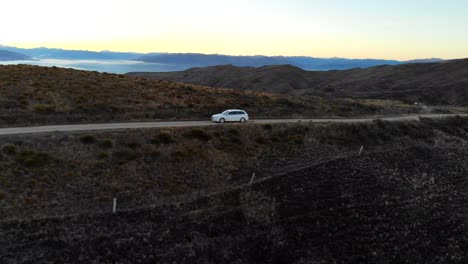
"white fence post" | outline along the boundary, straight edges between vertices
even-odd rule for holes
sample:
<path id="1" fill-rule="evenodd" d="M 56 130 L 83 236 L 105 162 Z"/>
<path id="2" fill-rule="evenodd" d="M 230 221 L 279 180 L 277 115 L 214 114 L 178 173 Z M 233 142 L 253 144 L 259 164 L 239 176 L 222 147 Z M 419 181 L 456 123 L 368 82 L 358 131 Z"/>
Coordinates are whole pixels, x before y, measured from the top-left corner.
<path id="1" fill-rule="evenodd" d="M 255 173 L 253 173 L 250 181 L 249 185 L 252 185 L 255 179 Z"/>
<path id="2" fill-rule="evenodd" d="M 113 212 L 115 215 L 117 204 L 117 199 L 115 198 L 113 198 Z"/>
<path id="3" fill-rule="evenodd" d="M 363 144 L 360 148 L 358 156 L 360 156 L 362 153 L 364 149 L 364 145 Z"/>

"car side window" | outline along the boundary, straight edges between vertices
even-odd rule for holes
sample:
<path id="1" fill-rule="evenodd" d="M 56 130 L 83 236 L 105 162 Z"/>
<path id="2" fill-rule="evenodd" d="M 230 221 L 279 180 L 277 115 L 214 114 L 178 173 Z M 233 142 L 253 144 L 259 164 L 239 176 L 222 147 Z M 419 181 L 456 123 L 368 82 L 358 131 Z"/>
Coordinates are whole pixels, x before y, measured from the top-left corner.
<path id="1" fill-rule="evenodd" d="M 229 115 L 235 115 L 236 112 L 232 111 L 234 112 L 229 112 Z"/>

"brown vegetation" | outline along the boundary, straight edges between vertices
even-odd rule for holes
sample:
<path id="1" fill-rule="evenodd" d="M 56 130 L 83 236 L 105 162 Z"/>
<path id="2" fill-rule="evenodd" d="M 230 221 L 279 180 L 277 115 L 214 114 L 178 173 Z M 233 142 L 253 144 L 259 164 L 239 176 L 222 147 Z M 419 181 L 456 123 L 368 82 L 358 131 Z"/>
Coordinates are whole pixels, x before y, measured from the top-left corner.
<path id="1" fill-rule="evenodd" d="M 215 89 L 199 86 L 130 76 L 56 68 L 21 65 L 0 66 L 0 126 L 76 123 L 143 120 L 208 119 L 213 114 L 231 108 L 242 108 L 248 111 L 253 118 L 340 116 L 351 116 L 398 113 L 418 112 L 419 108 L 406 105 L 397 105 L 389 107 L 385 105 L 362 103 L 358 101 L 334 100 L 326 100 L 313 97 L 299 97 L 225 89 Z"/>
<path id="2" fill-rule="evenodd" d="M 129 73 L 133 76 L 142 76 L 207 86 L 229 88 L 286 94 L 309 95 L 331 98 L 347 98 L 364 99 L 368 98 L 390 100 L 400 100 L 411 103 L 417 102 L 429 105 L 451 105 L 468 106 L 468 94 L 467 90 L 468 84 L 468 59 L 432 63 L 415 63 L 392 66 L 385 65 L 363 69 L 359 68 L 347 70 L 317 71 L 306 71 L 290 65 L 284 65 L 266 66 L 257 68 L 251 67 L 237 67 L 229 65 L 200 68 L 195 68 L 180 72 L 146 73 Z"/>
<path id="3" fill-rule="evenodd" d="M 444 120 L 423 119 L 415 123 L 375 121 L 371 123 L 347 124 L 317 124 L 313 123 L 217 126 L 200 129 L 182 128 L 165 130 L 153 129 L 85 134 L 96 138 L 90 144 L 82 144 L 83 134 L 1 137 L 0 144 L 7 150 L 0 160 L 0 260 L 4 262 L 34 263 L 59 262 L 63 263 L 96 262 L 146 263 L 163 262 L 192 263 L 219 263 L 236 261 L 240 263 L 269 263 L 277 261 L 295 263 L 363 263 L 396 263 L 404 260 L 413 263 L 466 263 L 468 256 L 465 245 L 468 241 L 466 176 L 468 172 L 468 119 L 451 118 Z M 117 214 L 111 214 L 112 200 L 115 196 L 118 200 Z M 16 151 L 8 151 L 14 145 Z"/>

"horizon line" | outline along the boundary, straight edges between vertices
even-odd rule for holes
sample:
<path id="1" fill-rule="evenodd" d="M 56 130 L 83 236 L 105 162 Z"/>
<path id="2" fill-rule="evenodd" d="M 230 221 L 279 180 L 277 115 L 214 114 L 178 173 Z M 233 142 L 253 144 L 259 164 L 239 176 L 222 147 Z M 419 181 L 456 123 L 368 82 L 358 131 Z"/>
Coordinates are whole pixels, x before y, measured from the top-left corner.
<path id="1" fill-rule="evenodd" d="M 454 60 L 468 58 L 468 57 L 464 57 L 456 58 L 449 59 L 436 57 L 416 58 L 411 59 L 407 60 L 386 58 L 382 58 L 362 57 L 359 58 L 355 57 L 339 57 L 335 56 L 331 57 L 321 57 L 309 55 L 266 55 L 258 54 L 252 55 L 238 54 L 216 53 L 187 52 L 159 52 L 155 51 L 149 52 L 127 51 L 104 50 L 76 49 L 54 48 L 43 46 L 38 46 L 30 48 L 18 46 L 14 46 L 6 45 L 0 43 L 0 48 L 4 47 L 9 48 L 25 49 L 29 50 L 36 49 L 56 49 L 70 51 L 80 51 L 102 53 L 108 52 L 113 53 L 131 53 L 147 55 L 156 54 L 186 54 L 211 55 L 236 56 L 234 57 L 270 57 L 268 58 L 277 57 L 305 57 L 319 59 L 336 59 L 359 60 L 381 60 L 402 62 L 406 62 L 416 60 L 427 60 L 434 59 L 446 61 L 447 60 Z"/>

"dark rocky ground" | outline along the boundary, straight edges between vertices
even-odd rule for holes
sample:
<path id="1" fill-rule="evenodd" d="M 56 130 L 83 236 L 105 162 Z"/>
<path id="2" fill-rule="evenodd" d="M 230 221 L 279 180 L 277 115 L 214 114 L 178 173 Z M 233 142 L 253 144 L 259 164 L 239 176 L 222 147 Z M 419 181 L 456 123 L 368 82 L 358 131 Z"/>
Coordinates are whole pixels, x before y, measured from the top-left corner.
<path id="1" fill-rule="evenodd" d="M 424 120 L 414 124 L 377 122 L 369 125 L 334 125 L 318 127 L 316 125 L 272 126 L 271 134 L 294 130 L 296 135 L 303 133 L 303 142 L 294 142 L 289 152 L 276 145 L 280 152 L 263 159 L 257 159 L 257 179 L 249 186 L 250 174 L 234 173 L 228 185 L 201 193 L 192 198 L 122 210 L 113 215 L 109 209 L 93 212 L 77 211 L 73 214 L 57 216 L 32 215 L 0 222 L 0 262 L 5 263 L 466 263 L 468 259 L 468 141 L 468 120 L 459 118 L 445 121 Z M 4 201 L 2 205 L 3 212 L 22 211 L 25 207 L 7 207 Z M 255 128 L 239 128 L 240 134 L 254 132 Z M 360 156 L 357 151 L 362 144 L 367 145 Z M 289 156 L 293 162 L 281 161 L 281 157 Z M 335 158 L 325 154 L 335 151 Z M 326 158 L 318 157 L 322 150 Z"/>

